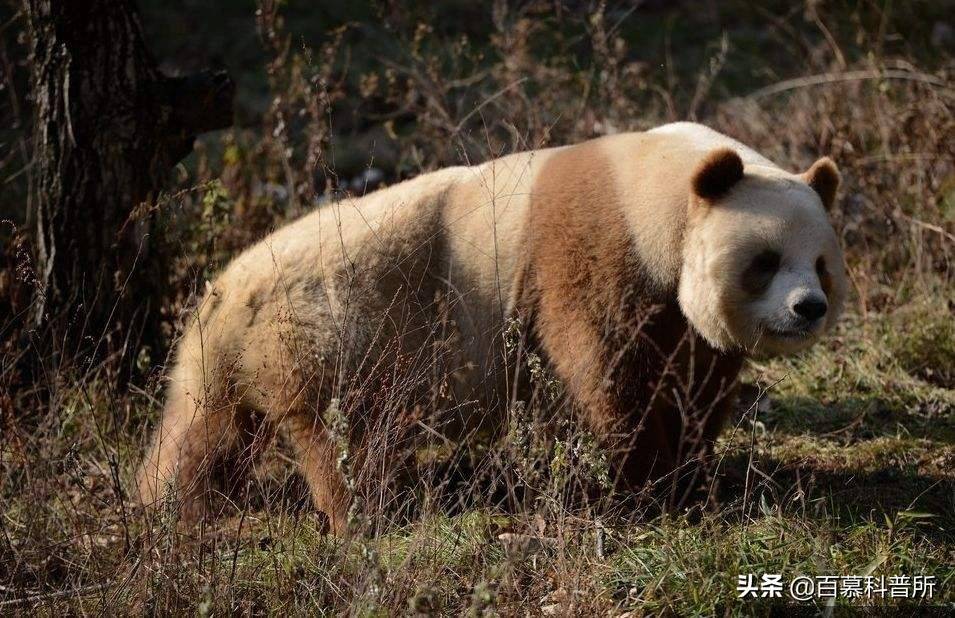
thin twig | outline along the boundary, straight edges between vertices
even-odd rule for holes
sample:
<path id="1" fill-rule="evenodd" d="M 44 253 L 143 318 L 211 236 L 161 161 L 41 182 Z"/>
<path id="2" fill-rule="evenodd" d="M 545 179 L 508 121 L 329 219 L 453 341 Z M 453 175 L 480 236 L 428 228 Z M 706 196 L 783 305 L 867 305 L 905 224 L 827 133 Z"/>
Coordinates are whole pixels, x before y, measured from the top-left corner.
<path id="1" fill-rule="evenodd" d="M 756 90 L 743 98 L 755 100 L 797 89 L 821 85 L 854 81 L 860 81 L 876 79 L 890 79 L 914 81 L 925 83 L 938 87 L 940 93 L 949 98 L 955 99 L 955 92 L 950 89 L 946 81 L 931 74 L 894 69 L 866 70 L 849 71 L 841 73 L 826 73 L 787 80 Z"/>
<path id="2" fill-rule="evenodd" d="M 525 77 L 513 82 L 489 96 L 461 119 L 455 128 L 453 133 L 458 133 L 469 119 L 483 108 L 510 90 L 524 82 L 529 78 Z"/>
<path id="3" fill-rule="evenodd" d="M 75 596 L 86 596 L 109 588 L 109 584 L 96 584 L 75 589 L 58 591 L 15 599 L 8 600 L 0 602 L 0 608 L 10 608 L 40 602 Z"/>
<path id="4" fill-rule="evenodd" d="M 901 213 L 901 217 L 907 220 L 915 226 L 921 228 L 940 234 L 942 237 L 950 241 L 955 242 L 955 235 L 954 235 L 943 228 L 939 226 L 925 222 L 910 216 L 904 213 Z"/>

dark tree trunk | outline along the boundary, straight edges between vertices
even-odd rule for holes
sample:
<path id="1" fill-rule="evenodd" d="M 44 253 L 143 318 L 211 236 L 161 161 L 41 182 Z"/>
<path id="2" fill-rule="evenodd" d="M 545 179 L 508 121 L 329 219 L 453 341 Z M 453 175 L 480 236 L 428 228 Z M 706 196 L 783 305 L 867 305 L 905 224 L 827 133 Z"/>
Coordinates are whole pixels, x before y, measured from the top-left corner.
<path id="1" fill-rule="evenodd" d="M 38 199 L 37 218 L 38 272 L 41 290 L 33 316 L 34 325 L 52 325 L 57 340 L 66 344 L 59 352 L 65 355 L 117 352 L 128 343 L 157 343 L 156 312 L 164 278 L 157 243 L 151 231 L 154 216 L 143 205 L 155 197 L 171 167 L 190 151 L 195 134 L 231 125 L 234 87 L 227 74 L 207 72 L 183 78 L 164 77 L 145 46 L 135 6 L 130 0 L 24 0 L 33 46 L 33 89 L 35 104 L 33 190 Z"/>

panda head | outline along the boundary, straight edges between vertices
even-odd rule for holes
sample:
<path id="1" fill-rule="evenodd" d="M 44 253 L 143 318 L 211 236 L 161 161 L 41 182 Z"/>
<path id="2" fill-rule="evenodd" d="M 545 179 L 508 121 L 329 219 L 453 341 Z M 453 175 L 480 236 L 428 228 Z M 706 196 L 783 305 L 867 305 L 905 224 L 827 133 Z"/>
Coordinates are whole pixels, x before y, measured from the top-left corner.
<path id="1" fill-rule="evenodd" d="M 722 147 L 708 154 L 693 174 L 679 288 L 679 305 L 691 324 L 711 345 L 722 350 L 741 350 L 756 357 L 794 353 L 811 345 L 836 322 L 845 300 L 846 284 L 842 253 L 827 214 L 833 202 L 840 179 L 836 165 L 828 158 L 821 159 L 802 175 L 790 174 L 776 168 L 744 164 L 736 152 Z"/>

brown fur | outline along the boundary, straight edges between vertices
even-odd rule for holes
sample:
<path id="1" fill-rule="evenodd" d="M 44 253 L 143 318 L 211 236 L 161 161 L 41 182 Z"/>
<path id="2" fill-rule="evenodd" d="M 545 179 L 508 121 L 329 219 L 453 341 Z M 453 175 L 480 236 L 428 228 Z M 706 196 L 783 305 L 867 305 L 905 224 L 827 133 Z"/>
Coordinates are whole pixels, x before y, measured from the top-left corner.
<path id="1" fill-rule="evenodd" d="M 834 203 L 837 190 L 841 181 L 841 176 L 834 162 L 828 157 L 823 157 L 816 161 L 804 175 L 807 184 L 814 189 L 819 196 L 826 210 L 831 210 Z"/>
<path id="2" fill-rule="evenodd" d="M 531 326 L 529 338 L 565 385 L 570 401 L 612 456 L 620 486 L 638 490 L 651 481 L 665 488 L 670 505 L 682 503 L 732 406 L 736 378 L 755 323 L 739 288 L 742 260 L 725 259 L 716 270 L 706 267 L 716 245 L 728 244 L 746 259 L 758 249 L 739 244 L 752 218 L 775 223 L 776 196 L 792 201 L 808 240 L 821 241 L 832 276 L 819 276 L 837 316 L 845 285 L 840 255 L 812 192 L 800 182 L 807 177 L 821 196 L 834 194 L 833 167 L 822 162 L 801 178 L 783 171 L 747 147 L 700 126 L 680 123 L 646 133 L 615 135 L 572 147 L 518 153 L 474 167 L 441 169 L 358 199 L 329 204 L 272 234 L 236 258 L 216 280 L 178 348 L 162 422 L 138 477 L 144 503 L 157 503 L 169 485 L 179 489 L 185 514 L 202 512 L 213 466 L 220 462 L 248 461 L 275 430 L 289 434 L 317 509 L 328 515 L 333 531 L 345 531 L 349 504 L 364 482 L 381 482 L 383 467 L 365 464 L 394 460 L 404 429 L 414 424 L 416 409 L 450 411 L 466 434 L 497 415 L 511 397 L 524 397 L 509 370 L 501 332 L 515 313 Z M 330 419 L 347 419 L 348 436 L 340 436 Z M 340 448 L 347 444 L 350 475 L 343 474 Z M 718 199 L 732 207 L 710 208 Z M 328 413 L 336 401 L 340 416 Z"/>
<path id="3" fill-rule="evenodd" d="M 731 149 L 725 147 L 716 149 L 707 155 L 697 168 L 691 181 L 693 192 L 698 196 L 706 200 L 714 200 L 726 194 L 730 188 L 742 179 L 744 171 L 743 163 L 739 155 Z"/>
<path id="4" fill-rule="evenodd" d="M 597 141 L 561 151 L 546 164 L 533 188 L 528 241 L 529 259 L 525 276 L 523 305 L 531 316 L 538 341 L 584 418 L 606 446 L 619 452 L 617 471 L 620 484 L 633 490 L 669 474 L 705 453 L 731 409 L 733 384 L 741 365 L 740 356 L 720 354 L 694 335 L 677 305 L 676 288 L 660 289 L 646 271 L 644 257 L 638 254 L 608 170 L 613 168 L 601 155 Z"/>
<path id="5" fill-rule="evenodd" d="M 833 286 L 833 279 L 828 266 L 823 258 L 820 258 L 819 263 L 817 263 L 817 271 L 820 281 L 820 286 L 828 299 L 832 294 Z"/>
<path id="6" fill-rule="evenodd" d="M 764 292 L 769 283 L 775 275 L 776 267 L 770 267 L 769 263 L 772 258 L 768 257 L 775 254 L 777 259 L 779 254 L 764 251 L 743 271 L 740 283 L 740 288 L 750 295 L 756 296 Z M 778 258 L 775 265 L 778 266 Z"/>

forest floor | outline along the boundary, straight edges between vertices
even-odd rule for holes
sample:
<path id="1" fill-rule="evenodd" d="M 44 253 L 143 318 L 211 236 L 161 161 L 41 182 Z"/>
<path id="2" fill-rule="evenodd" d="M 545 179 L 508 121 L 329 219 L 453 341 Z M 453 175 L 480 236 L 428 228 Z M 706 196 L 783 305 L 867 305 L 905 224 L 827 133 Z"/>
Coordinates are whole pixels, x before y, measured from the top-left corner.
<path id="1" fill-rule="evenodd" d="M 62 413 L 39 433 L 6 440 L 2 462 L 2 531 L 8 545 L 0 610 L 35 608 L 97 613 L 111 607 L 206 613 L 311 611 L 321 607 L 370 615 L 396 612 L 614 614 L 628 612 L 703 615 L 757 611 L 776 599 L 738 600 L 738 575 L 781 574 L 787 583 L 797 576 L 933 576 L 936 588 L 930 602 L 908 588 L 923 604 L 955 601 L 955 391 L 934 384 L 931 361 L 913 370 L 907 358 L 950 363 L 951 356 L 935 357 L 924 348 L 955 350 L 955 332 L 949 311 L 934 298 L 922 298 L 891 316 L 847 316 L 834 337 L 804 358 L 751 365 L 745 381 L 766 390 L 760 403 L 744 409 L 720 441 L 719 506 L 703 514 L 598 520 L 551 509 L 546 515 L 477 508 L 452 515 L 434 510 L 421 521 L 365 533 L 343 541 L 321 535 L 321 523 L 300 500 L 288 501 L 296 489 L 293 466 L 279 463 L 273 448 L 261 482 L 271 499 L 186 533 L 177 532 L 172 518 L 145 520 L 116 487 L 131 488 L 136 454 L 158 405 L 146 392 L 126 398 L 128 422 L 101 427 L 96 420 L 111 400 L 96 385 L 63 394 Z M 36 587 L 38 582 L 60 582 L 55 591 Z M 837 598 L 836 605 L 861 601 Z"/>

